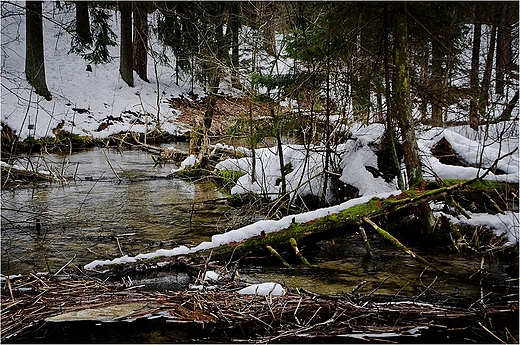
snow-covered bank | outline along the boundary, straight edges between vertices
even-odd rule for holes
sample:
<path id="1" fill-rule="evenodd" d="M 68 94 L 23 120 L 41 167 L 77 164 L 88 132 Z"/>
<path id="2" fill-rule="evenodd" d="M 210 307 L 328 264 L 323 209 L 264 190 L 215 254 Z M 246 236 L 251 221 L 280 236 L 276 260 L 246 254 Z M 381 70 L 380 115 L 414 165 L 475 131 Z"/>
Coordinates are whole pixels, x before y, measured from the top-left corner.
<path id="1" fill-rule="evenodd" d="M 8 3 L 2 3 L 2 26 L 1 37 L 2 43 L 1 68 L 2 80 L 1 121 L 13 129 L 22 141 L 28 137 L 40 138 L 54 135 L 53 130 L 61 124 L 63 130 L 74 134 L 87 135 L 96 138 L 104 138 L 112 134 L 128 130 L 141 133 L 154 128 L 159 116 L 161 129 L 173 134 L 182 134 L 188 129 L 176 120 L 179 113 L 174 109 L 170 108 L 168 100 L 185 92 L 187 87 L 175 85 L 174 68 L 165 64 L 157 63 L 150 57 L 148 61 L 149 82 L 142 81 L 134 71 L 134 87 L 129 87 L 121 78 L 119 72 L 119 46 L 109 47 L 110 55 L 115 58 L 111 63 L 91 65 L 81 57 L 75 54 L 69 53 L 71 36 L 60 23 L 72 23 L 75 19 L 75 7 L 66 4 L 59 10 L 54 9 L 55 2 L 44 2 L 43 7 L 44 15 L 48 15 L 55 21 L 43 20 L 46 77 L 48 87 L 52 95 L 52 101 L 47 101 L 42 97 L 34 94 L 24 75 L 25 53 L 25 15 L 23 7 L 18 7 Z M 119 34 L 119 12 L 111 11 L 114 33 Z M 150 46 L 159 45 L 154 35 L 150 37 Z M 195 85 L 195 93 L 203 95 L 202 89 Z M 4 18 L 4 13 L 12 14 Z"/>
<path id="2" fill-rule="evenodd" d="M 484 177 L 485 179 L 517 183 L 519 179 L 519 153 L 508 154 L 518 149 L 518 122 L 494 124 L 486 130 L 493 132 L 509 123 L 510 130 L 501 138 L 480 141 L 468 138 L 449 128 L 430 128 L 417 131 L 418 140 L 425 179 L 470 179 L 482 176 L 498 160 L 496 168 L 504 173 L 499 175 L 490 172 Z M 386 182 L 381 176 L 375 176 L 367 170 L 380 170 L 377 161 L 376 150 L 384 133 L 384 126 L 379 123 L 367 126 L 356 126 L 351 128 L 352 136 L 348 142 L 337 146 L 330 166 L 339 168 L 340 181 L 358 189 L 361 196 L 397 190 L 397 181 Z M 281 177 L 279 158 L 275 148 L 256 149 L 256 172 L 253 180 L 252 157 L 228 159 L 216 165 L 218 170 L 234 170 L 246 173 L 237 182 L 230 192 L 238 194 L 247 193 L 261 194 L 275 198 L 282 194 L 281 185 L 276 181 Z M 324 181 L 323 174 L 325 163 L 325 151 L 323 147 L 306 147 L 302 145 L 284 145 L 283 150 L 284 164 L 290 164 L 293 170 L 286 175 L 287 191 L 301 196 L 321 194 Z M 432 153 L 432 148 L 443 138 L 449 142 L 460 160 L 470 166 L 458 166 L 443 164 Z"/>

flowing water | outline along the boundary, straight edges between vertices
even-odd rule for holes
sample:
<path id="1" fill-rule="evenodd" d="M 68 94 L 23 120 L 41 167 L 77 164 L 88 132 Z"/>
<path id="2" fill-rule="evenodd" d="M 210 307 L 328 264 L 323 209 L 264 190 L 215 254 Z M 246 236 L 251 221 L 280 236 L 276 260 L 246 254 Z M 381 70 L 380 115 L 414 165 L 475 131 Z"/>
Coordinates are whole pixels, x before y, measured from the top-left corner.
<path id="1" fill-rule="evenodd" d="M 113 149 L 96 149 L 69 155 L 48 155 L 32 158 L 33 162 L 74 176 L 73 180 L 62 183 L 48 183 L 2 190 L 2 254 L 1 266 L 3 275 L 45 271 L 55 272 L 71 261 L 70 265 L 82 266 L 96 259 L 112 259 L 123 254 L 132 256 L 162 248 L 168 249 L 181 245 L 194 245 L 209 240 L 212 235 L 236 228 L 248 221 L 247 216 L 239 215 L 239 211 L 226 205 L 223 195 L 213 183 L 207 180 L 189 181 L 166 177 L 175 164 L 156 166 L 150 154 L 142 151 L 130 150 L 119 152 Z M 319 243 L 321 248 L 312 259 L 319 269 L 281 269 L 276 266 L 240 266 L 241 277 L 249 282 L 277 281 L 290 288 L 302 288 L 319 293 L 334 294 L 349 291 L 362 282 L 367 282 L 359 292 L 377 291 L 394 294 L 398 293 L 414 296 L 425 290 L 478 297 L 482 292 L 479 286 L 484 275 L 479 272 L 480 258 L 450 254 L 434 255 L 430 253 L 422 254 L 453 275 L 448 276 L 425 270 L 408 255 L 394 248 L 376 235 L 371 239 L 375 257 L 371 259 L 366 258 L 361 240 L 357 234 L 338 238 L 334 245 L 326 241 Z M 500 263 L 485 261 L 485 283 L 487 292 L 508 279 Z M 169 288 L 176 284 L 188 285 L 187 277 L 143 277 L 143 282 Z M 186 149 L 185 144 L 176 144 L 178 149 Z"/>
<path id="2" fill-rule="evenodd" d="M 130 255 L 183 245 L 195 245 L 210 238 L 214 234 L 228 230 L 238 220 L 234 215 L 235 211 L 225 205 L 224 196 L 213 183 L 207 180 L 193 182 L 174 178 L 166 178 L 172 168 L 177 168 L 174 163 L 156 167 L 150 154 L 142 151 L 130 150 L 120 152 L 113 150 L 99 148 L 67 156 L 45 155 L 45 165 L 65 170 L 69 174 L 75 174 L 75 180 L 64 183 L 51 183 L 2 190 L 2 274 L 26 273 L 33 271 L 56 271 L 74 257 L 75 265 L 83 265 L 93 260 L 118 257 L 122 254 Z"/>

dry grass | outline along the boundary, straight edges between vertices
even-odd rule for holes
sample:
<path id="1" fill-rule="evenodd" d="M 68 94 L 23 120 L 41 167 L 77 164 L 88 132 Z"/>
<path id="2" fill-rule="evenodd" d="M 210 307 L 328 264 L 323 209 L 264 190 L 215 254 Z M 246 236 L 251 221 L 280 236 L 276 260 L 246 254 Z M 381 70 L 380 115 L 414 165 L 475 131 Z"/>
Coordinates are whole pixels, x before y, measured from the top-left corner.
<path id="1" fill-rule="evenodd" d="M 239 98 L 227 96 L 218 96 L 216 100 L 216 105 L 211 128 L 211 132 L 216 135 L 222 135 L 229 127 L 233 125 L 236 119 L 248 119 L 250 115 L 250 105 L 252 108 L 253 118 L 256 118 L 269 115 L 269 109 L 267 105 L 255 103 L 247 98 Z M 206 104 L 206 98 L 193 101 L 187 98 L 182 97 L 178 98 L 174 98 L 170 100 L 170 106 L 175 109 L 179 110 L 181 113 L 178 119 L 182 123 L 193 126 L 202 121 L 204 116 Z"/>

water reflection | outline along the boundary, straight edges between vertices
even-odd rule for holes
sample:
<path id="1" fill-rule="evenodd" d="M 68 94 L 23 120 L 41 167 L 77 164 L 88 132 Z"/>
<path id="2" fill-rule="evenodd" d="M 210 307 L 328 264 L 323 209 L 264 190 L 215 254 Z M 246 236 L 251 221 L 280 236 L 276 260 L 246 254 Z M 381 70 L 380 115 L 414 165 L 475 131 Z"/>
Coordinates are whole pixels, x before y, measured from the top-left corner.
<path id="1" fill-rule="evenodd" d="M 153 249 L 166 248 L 183 244 L 194 245 L 209 239 L 211 235 L 225 230 L 234 211 L 222 212 L 207 208 L 202 201 L 224 198 L 213 183 L 206 181 L 193 182 L 176 179 L 164 178 L 175 165 L 155 166 L 150 154 L 140 151 L 94 150 L 75 154 L 67 158 L 67 167 L 77 167 L 75 180 L 65 184 L 55 183 L 27 188 L 7 189 L 2 191 L 2 273 L 7 274 L 33 271 L 55 271 L 75 256 L 74 264 L 82 265 L 99 258 L 114 258 L 123 254 L 133 255 Z M 63 162 L 64 158 L 49 154 L 48 163 Z M 37 232 L 36 221 L 41 222 L 41 228 Z M 114 169 L 110 168 L 108 160 Z"/>
<path id="2" fill-rule="evenodd" d="M 55 183 L 27 188 L 6 189 L 1 191 L 2 204 L 1 237 L 2 250 L 1 263 L 2 274 L 28 273 L 32 271 L 56 271 L 73 259 L 72 264 L 81 266 L 95 259 L 111 259 L 126 254 L 131 256 L 163 248 L 168 249 L 181 245 L 195 245 L 208 240 L 214 234 L 237 228 L 239 224 L 247 221 L 247 215 L 239 216 L 237 211 L 226 206 L 224 202 L 215 201 L 224 197 L 214 184 L 206 180 L 193 182 L 169 178 L 164 178 L 175 165 L 156 166 L 150 154 L 140 151 L 123 151 L 95 149 L 65 157 L 53 155 L 45 156 L 48 164 L 65 164 L 65 172 L 76 175 L 76 180 L 63 184 Z M 419 265 L 409 256 L 389 245 L 377 236 L 370 241 L 375 255 L 370 260 L 364 256 L 365 250 L 359 235 L 339 237 L 334 244 L 320 243 L 321 249 L 312 259 L 319 269 L 282 269 L 278 266 L 240 267 L 241 277 L 253 283 L 269 281 L 278 282 L 293 288 L 303 288 L 318 293 L 335 294 L 350 291 L 362 281 L 368 281 L 359 292 L 366 293 L 376 290 L 380 293 L 418 295 L 431 284 L 431 291 L 452 294 L 460 293 L 477 296 L 481 293 L 479 286 L 480 275 L 474 275 L 480 268 L 480 260 L 455 254 L 432 257 L 431 253 L 419 253 L 449 272 L 453 276 L 438 275 Z M 497 287 L 489 287 L 490 282 L 502 282 L 507 278 L 500 265 L 486 261 L 488 291 Z M 172 288 L 171 278 L 165 278 L 164 285 Z M 180 280 L 177 285 L 187 284 L 186 280 Z"/>

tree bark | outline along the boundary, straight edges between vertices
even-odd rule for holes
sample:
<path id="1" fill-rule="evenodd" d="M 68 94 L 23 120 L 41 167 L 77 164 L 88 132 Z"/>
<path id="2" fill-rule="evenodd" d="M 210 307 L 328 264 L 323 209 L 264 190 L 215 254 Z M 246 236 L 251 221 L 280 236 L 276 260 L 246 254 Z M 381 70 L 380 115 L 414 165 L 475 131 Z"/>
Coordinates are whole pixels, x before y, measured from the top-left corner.
<path id="1" fill-rule="evenodd" d="M 120 55 L 120 73 L 122 78 L 130 87 L 134 86 L 133 70 L 132 45 L 132 2 L 121 1 L 119 3 L 121 15 L 121 32 Z"/>
<path id="2" fill-rule="evenodd" d="M 421 164 L 419 157 L 419 151 L 415 134 L 414 121 L 411 110 L 410 85 L 408 60 L 407 37 L 408 33 L 407 28 L 407 24 L 406 3 L 395 3 L 398 8 L 397 13 L 395 32 L 395 47 L 394 51 L 395 55 L 396 74 L 395 83 L 394 98 L 396 103 L 397 117 L 401 128 L 405 163 L 408 177 L 408 183 L 410 187 L 421 183 L 423 179 Z"/>
<path id="3" fill-rule="evenodd" d="M 403 152 L 408 179 L 408 184 L 409 188 L 420 185 L 423 181 L 422 169 L 419 154 L 419 150 L 415 134 L 414 121 L 411 110 L 410 87 L 407 41 L 408 34 L 407 25 L 407 4 L 406 3 L 396 3 L 397 9 L 395 33 L 395 63 L 397 70 L 395 84 L 395 97 L 399 123 L 401 128 Z M 418 204 L 416 216 L 421 221 L 421 232 L 425 234 L 431 234 L 435 221 L 432 211 L 427 203 Z"/>
<path id="4" fill-rule="evenodd" d="M 133 2 L 134 25 L 133 30 L 134 39 L 133 44 L 133 68 L 142 80 L 148 82 L 147 74 L 148 30 L 147 3 L 142 1 Z"/>
<path id="5" fill-rule="evenodd" d="M 433 126 L 441 126 L 443 121 L 442 120 L 442 116 L 443 104 L 442 99 L 444 91 L 444 87 L 443 83 L 444 77 L 443 67 L 442 67 L 444 60 L 444 54 L 443 50 L 442 45 L 436 38 L 432 42 L 432 80 L 431 87 L 430 91 L 432 95 L 431 102 L 432 109 L 431 124 Z"/>
<path id="6" fill-rule="evenodd" d="M 478 3 L 474 5 L 474 19 L 473 32 L 472 55 L 471 61 L 470 82 L 470 90 L 471 94 L 470 105 L 470 127 L 474 130 L 478 130 L 479 122 L 478 100 L 479 98 L 479 71 L 480 61 L 479 63 L 480 54 L 481 36 L 480 7 Z"/>
<path id="7" fill-rule="evenodd" d="M 25 70 L 25 74 L 28 81 L 32 86 L 37 94 L 49 101 L 53 98 L 52 97 L 46 83 L 44 57 L 43 33 L 42 14 L 42 1 L 26 1 L 26 49 Z"/>
<path id="8" fill-rule="evenodd" d="M 401 165 L 398 157 L 394 135 L 394 129 L 393 122 L 394 114 L 391 94 L 390 71 L 388 39 L 388 5 L 385 1 L 384 6 L 385 19 L 384 20 L 384 33 L 383 37 L 384 43 L 384 63 L 385 85 L 386 111 L 386 129 L 391 147 L 392 159 L 394 165 L 397 172 L 398 186 L 400 190 L 405 190 L 405 184 L 403 180 L 403 176 L 401 173 Z"/>
<path id="9" fill-rule="evenodd" d="M 77 36 L 81 39 L 83 44 L 92 44 L 92 38 L 90 28 L 89 10 L 87 1 L 76 1 L 76 32 Z"/>

